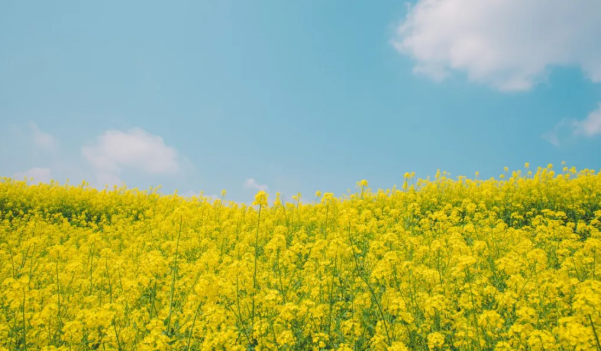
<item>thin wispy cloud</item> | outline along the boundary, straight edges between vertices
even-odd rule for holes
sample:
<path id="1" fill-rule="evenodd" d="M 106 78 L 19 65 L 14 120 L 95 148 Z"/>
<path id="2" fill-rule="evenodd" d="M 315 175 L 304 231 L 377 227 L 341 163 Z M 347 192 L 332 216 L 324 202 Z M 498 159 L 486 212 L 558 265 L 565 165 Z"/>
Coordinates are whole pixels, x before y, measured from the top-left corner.
<path id="1" fill-rule="evenodd" d="M 259 190 L 268 191 L 269 189 L 270 188 L 266 185 L 262 185 L 258 183 L 255 179 L 251 178 L 248 178 L 243 184 L 243 186 L 248 189 L 252 189 Z"/>
<path id="2" fill-rule="evenodd" d="M 31 135 L 31 140 L 33 144 L 36 148 L 44 151 L 48 151 L 52 152 L 57 150 L 59 146 L 59 140 L 50 134 L 43 131 L 36 125 L 36 123 L 30 121 L 28 124 Z"/>
<path id="3" fill-rule="evenodd" d="M 553 129 L 542 135 L 542 138 L 557 147 L 561 145 L 561 140 L 570 137 L 579 137 L 592 138 L 601 135 L 601 103 L 599 103 L 598 108 L 590 113 L 586 118 L 581 120 L 571 119 L 564 119 L 555 125 Z"/>
<path id="4" fill-rule="evenodd" d="M 559 134 L 562 130 L 568 124 L 566 120 L 561 120 L 553 129 L 553 130 L 548 131 L 541 135 L 542 138 L 551 144 L 557 147 L 560 145 L 559 136 Z"/>
<path id="5" fill-rule="evenodd" d="M 601 102 L 600 102 L 597 109 L 593 111 L 588 115 L 586 119 L 579 121 L 574 122 L 574 131 L 575 135 L 582 135 L 587 137 L 591 137 L 601 135 Z"/>
<path id="6" fill-rule="evenodd" d="M 60 143 L 58 139 L 52 135 L 41 130 L 34 121 L 29 121 L 27 133 L 23 133 L 19 127 L 15 126 L 15 131 L 19 137 L 25 142 L 24 146 L 38 155 L 43 155 L 46 160 L 47 156 L 53 156 L 49 159 L 54 159 L 58 150 L 59 150 Z M 48 183 L 52 180 L 50 167 L 33 167 L 24 171 L 20 171 L 12 174 L 12 178 L 16 180 L 26 180 L 34 184 L 41 183 Z"/>
<path id="7" fill-rule="evenodd" d="M 33 179 L 33 183 L 49 183 L 51 180 L 51 170 L 48 168 L 35 167 L 23 172 L 18 172 L 13 175 L 13 179 L 18 180 L 23 180 L 26 178 L 29 180 Z"/>

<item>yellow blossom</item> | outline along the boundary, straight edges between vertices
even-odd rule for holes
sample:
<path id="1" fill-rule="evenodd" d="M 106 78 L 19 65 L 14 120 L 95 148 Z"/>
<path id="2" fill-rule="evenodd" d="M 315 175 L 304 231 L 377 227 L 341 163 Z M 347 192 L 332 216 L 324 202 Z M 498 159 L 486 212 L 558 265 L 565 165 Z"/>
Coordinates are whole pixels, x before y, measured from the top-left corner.
<path id="1" fill-rule="evenodd" d="M 268 205 L 267 198 L 268 200 L 268 195 L 265 191 L 261 190 L 255 195 L 255 201 L 254 199 L 253 205 L 266 206 Z"/>

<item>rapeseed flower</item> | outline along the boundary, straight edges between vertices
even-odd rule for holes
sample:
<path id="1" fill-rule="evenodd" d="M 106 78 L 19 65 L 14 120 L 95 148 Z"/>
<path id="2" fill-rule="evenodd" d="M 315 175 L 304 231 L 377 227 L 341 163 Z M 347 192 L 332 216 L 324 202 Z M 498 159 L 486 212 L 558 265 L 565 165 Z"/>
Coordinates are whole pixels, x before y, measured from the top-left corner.
<path id="1" fill-rule="evenodd" d="M 268 200 L 267 202 L 268 196 L 268 195 L 265 191 L 261 190 L 255 195 L 255 198 L 253 204 L 254 205 L 264 206 L 268 206 Z"/>
<path id="2" fill-rule="evenodd" d="M 0 184 L 0 350 L 135 350 L 436 350 L 459 349 L 484 350 L 598 350 L 601 326 L 601 172 L 569 168 L 562 162 L 563 173 L 554 174 L 552 165 L 525 173 L 505 170 L 501 179 L 451 179 L 449 173 L 438 171 L 434 180 L 414 179 L 415 173 L 405 173 L 403 188 L 371 191 L 366 180 L 357 182 L 357 192 L 339 198 L 328 192 L 317 192 L 315 202 L 304 202 L 298 193 L 289 204 L 278 193 L 271 206 L 266 191 L 258 191 L 251 206 L 223 201 L 203 196 L 184 198 L 177 195 L 159 195 L 158 188 L 144 191 L 122 187 L 97 191 L 84 182 L 80 186 L 51 184 L 30 185 L 2 177 Z"/>

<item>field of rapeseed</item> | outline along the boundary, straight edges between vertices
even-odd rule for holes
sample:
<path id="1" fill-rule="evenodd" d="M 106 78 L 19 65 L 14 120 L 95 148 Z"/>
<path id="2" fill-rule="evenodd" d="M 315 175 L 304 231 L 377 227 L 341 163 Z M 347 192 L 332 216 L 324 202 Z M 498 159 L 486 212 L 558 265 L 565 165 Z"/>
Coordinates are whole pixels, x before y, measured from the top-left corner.
<path id="1" fill-rule="evenodd" d="M 416 180 L 408 173 L 401 189 L 371 191 L 363 180 L 353 194 L 338 198 L 327 192 L 308 199 L 297 196 L 284 204 L 277 194 L 271 206 L 266 193 L 259 191 L 252 206 L 200 197 L 191 198 L 125 189 L 98 191 L 83 184 L 79 186 L 52 184 L 32 185 L 5 178 L 0 183 L 0 350 L 532 350 L 601 350 L 601 235 L 601 174 L 590 170 L 564 169 L 556 174 L 551 166 L 535 171 L 506 172 L 501 180 L 450 179 L 445 172 L 430 181 Z"/>

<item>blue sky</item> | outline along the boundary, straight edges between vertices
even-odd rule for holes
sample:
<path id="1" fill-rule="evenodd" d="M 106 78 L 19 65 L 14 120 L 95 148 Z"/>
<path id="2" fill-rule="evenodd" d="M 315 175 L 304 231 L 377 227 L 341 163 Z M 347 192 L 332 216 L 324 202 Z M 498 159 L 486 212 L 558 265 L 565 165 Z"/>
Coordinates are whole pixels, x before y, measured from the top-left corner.
<path id="1" fill-rule="evenodd" d="M 418 177 L 434 176 L 438 168 L 454 176 L 480 174 L 481 178 L 497 177 L 507 167 L 520 170 L 527 161 L 534 167 L 566 161 L 570 167 L 601 169 L 601 22 L 601 2 L 594 0 L 539 0 L 498 2 L 467 0 L 411 1 L 272 1 L 54 1 L 0 2 L 0 176 L 78 182 L 84 179 L 94 186 L 117 182 L 144 189 L 161 184 L 164 192 L 219 194 L 225 188 L 230 199 L 248 202 L 258 189 L 284 193 L 288 199 L 299 191 L 311 200 L 316 189 L 342 195 L 360 179 L 367 179 L 373 189 L 402 185 L 404 172 L 416 172 Z"/>

